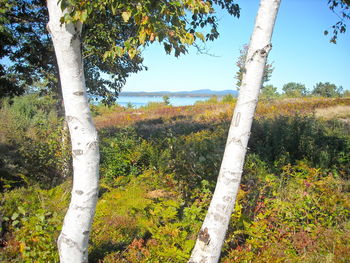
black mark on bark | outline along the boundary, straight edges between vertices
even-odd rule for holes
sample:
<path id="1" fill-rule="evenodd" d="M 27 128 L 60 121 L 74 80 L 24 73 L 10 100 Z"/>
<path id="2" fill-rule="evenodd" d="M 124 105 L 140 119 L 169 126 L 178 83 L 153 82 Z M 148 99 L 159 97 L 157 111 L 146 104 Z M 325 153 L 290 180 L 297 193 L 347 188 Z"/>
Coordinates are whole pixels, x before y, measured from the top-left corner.
<path id="1" fill-rule="evenodd" d="M 208 228 L 204 228 L 206 229 L 200 231 L 198 237 L 198 239 L 204 243 L 206 244 L 204 245 L 208 245 L 210 241 L 210 236 L 208 232 Z"/>
<path id="2" fill-rule="evenodd" d="M 78 156 L 83 154 L 83 150 L 79 149 L 75 150 L 73 150 L 73 152 L 74 156 Z"/>
<path id="3" fill-rule="evenodd" d="M 98 141 L 94 141 L 90 143 L 88 143 L 88 149 L 95 148 L 98 146 Z"/>
<path id="4" fill-rule="evenodd" d="M 82 195 L 84 192 L 80 190 L 76 190 L 75 192 L 77 193 L 75 194 Z"/>
<path id="5" fill-rule="evenodd" d="M 81 206 L 76 205 L 74 208 L 74 209 L 82 211 L 89 210 L 92 208 L 88 206 L 85 206 L 87 207 Z"/>

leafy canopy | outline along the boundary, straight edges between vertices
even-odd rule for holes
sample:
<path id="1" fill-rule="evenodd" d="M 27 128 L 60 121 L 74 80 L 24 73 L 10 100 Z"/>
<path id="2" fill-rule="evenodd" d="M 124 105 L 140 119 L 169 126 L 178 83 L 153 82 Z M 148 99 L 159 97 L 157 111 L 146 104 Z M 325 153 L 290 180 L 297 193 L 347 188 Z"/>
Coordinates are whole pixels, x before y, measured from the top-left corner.
<path id="1" fill-rule="evenodd" d="M 62 8 L 69 10 L 61 22 L 83 22 L 84 26 L 82 34 L 82 48 L 86 81 L 89 94 L 103 97 L 106 103 L 114 101 L 116 95 L 124 85 L 130 73 L 135 73 L 146 68 L 143 63 L 139 48 L 155 41 L 162 42 L 167 53 L 174 52 L 175 56 L 186 53 L 188 46 L 195 44 L 195 39 L 206 40 L 213 40 L 218 37 L 217 20 L 213 7 L 214 3 L 227 10 L 230 14 L 238 17 L 240 9 L 233 1 L 226 1 L 222 0 L 208 1 L 116 1 L 105 0 L 101 1 L 61 0 Z M 0 71 L 0 88 L 1 96 L 6 96 L 10 93 L 19 94 L 29 89 L 35 89 L 60 92 L 60 86 L 57 65 L 51 38 L 46 28 L 48 17 L 46 2 L 42 0 L 0 0 L 0 28 L 1 40 L 0 57 L 8 60 L 1 60 Z"/>
<path id="2" fill-rule="evenodd" d="M 277 87 L 276 87 L 272 85 L 265 85 L 267 86 L 263 86 L 261 90 L 261 97 L 265 99 L 272 99 L 278 97 Z"/>
<path id="3" fill-rule="evenodd" d="M 284 84 L 282 89 L 286 96 L 291 97 L 299 97 L 303 96 L 307 94 L 307 90 L 304 84 L 294 82 L 290 82 L 286 84 Z"/>
<path id="4" fill-rule="evenodd" d="M 312 92 L 312 94 L 316 96 L 327 97 L 339 97 L 343 94 L 343 90 L 341 86 L 339 87 L 338 87 L 334 84 L 327 82 L 324 83 L 320 82 L 316 84 Z"/>
<path id="5" fill-rule="evenodd" d="M 81 22 L 85 23 L 89 21 L 91 16 L 95 12 L 100 12 L 117 19 L 121 18 L 124 24 L 129 25 L 131 24 L 135 26 L 135 35 L 129 37 L 123 43 L 107 46 L 104 55 L 104 59 L 110 58 L 114 59 L 127 53 L 131 59 L 136 56 L 140 52 L 139 48 L 155 41 L 163 43 L 165 51 L 169 54 L 173 51 L 176 57 L 187 52 L 187 48 L 195 43 L 198 38 L 202 41 L 216 39 L 219 34 L 217 30 L 217 20 L 213 6 L 215 4 L 227 10 L 229 14 L 239 17 L 240 11 L 239 6 L 232 1 L 222 0 L 205 1 L 201 0 L 163 0 L 157 1 L 153 0 L 133 1 L 113 1 L 107 0 L 93 1 L 71 0 L 61 0 L 62 8 L 68 10 L 61 22 Z"/>
<path id="6" fill-rule="evenodd" d="M 57 63 L 50 35 L 46 28 L 48 17 L 46 2 L 41 0 L 0 0 L 0 11 L 5 15 L 0 18 L 1 49 L 0 58 L 7 58 L 7 61 L 1 61 L 0 74 L 0 80 L 12 80 L 12 87 L 7 83 L 2 85 L 16 95 L 15 91 L 22 93 L 27 90 L 52 91 L 59 93 L 60 87 Z M 121 89 L 130 73 L 134 73 L 145 68 L 142 64 L 142 59 L 139 55 L 131 59 L 127 56 L 122 56 L 112 60 L 103 60 L 103 47 L 113 44 L 118 44 L 136 33 L 133 25 L 124 23 L 119 19 L 112 19 L 106 14 L 97 11 L 91 14 L 89 21 L 85 22 L 82 37 L 82 46 L 84 61 L 84 67 L 88 91 L 92 95 L 104 96 L 106 102 L 112 101 L 114 93 Z M 9 92 L 1 90 L 1 96 L 8 96 Z"/>

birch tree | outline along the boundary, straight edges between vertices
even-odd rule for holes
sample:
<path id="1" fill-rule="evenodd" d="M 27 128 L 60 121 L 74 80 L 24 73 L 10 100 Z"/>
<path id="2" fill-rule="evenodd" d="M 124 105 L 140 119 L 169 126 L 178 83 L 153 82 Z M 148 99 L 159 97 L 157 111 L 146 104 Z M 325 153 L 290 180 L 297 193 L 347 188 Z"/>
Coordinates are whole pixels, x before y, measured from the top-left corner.
<path id="1" fill-rule="evenodd" d="M 280 0 L 261 0 L 249 46 L 245 63 L 245 70 L 239 95 L 230 127 L 225 150 L 214 194 L 191 256 L 189 263 L 211 263 L 218 262 L 231 215 L 235 204 L 237 193 L 239 189 L 245 156 L 252 123 L 264 74 L 264 69 L 269 52 L 272 48 L 271 39 L 276 17 L 280 4 Z"/>
<path id="2" fill-rule="evenodd" d="M 58 245 L 61 262 L 88 262 L 88 254 L 87 247 L 89 238 L 89 234 L 95 210 L 98 193 L 99 167 L 99 149 L 97 132 L 92 120 L 87 97 L 81 53 L 81 38 L 82 22 L 61 24 L 61 19 L 65 12 L 59 7 L 56 0 L 48 0 L 47 4 L 49 12 L 49 17 L 48 28 L 52 37 L 56 55 L 59 71 L 66 116 L 71 137 L 74 175 L 73 186 L 71 194 L 71 202 L 64 221 L 61 233 L 58 239 Z"/>
<path id="3" fill-rule="evenodd" d="M 51 35 L 55 51 L 59 72 L 66 117 L 71 138 L 73 162 L 73 185 L 70 203 L 58 241 L 58 245 L 61 262 L 88 262 L 88 247 L 89 235 L 95 211 L 98 193 L 99 169 L 99 148 L 97 132 L 90 113 L 87 95 L 81 51 L 81 38 L 83 22 L 87 20 L 90 13 L 98 11 L 122 19 L 125 24 L 131 23 L 136 26 L 134 35 L 125 40 L 122 45 L 109 45 L 101 47 L 91 47 L 104 50 L 104 59 L 115 59 L 126 54 L 132 59 L 139 54 L 139 47 L 157 41 L 163 44 L 166 52 L 178 56 L 186 53 L 189 46 L 196 43 L 196 39 L 205 40 L 213 40 L 218 37 L 217 22 L 214 11 L 211 5 L 212 1 L 225 9 L 232 15 L 239 16 L 239 7 L 231 1 L 221 0 L 208 1 L 196 0 L 181 1 L 177 0 L 170 1 L 166 0 L 156 1 L 151 0 L 137 1 L 111 1 L 107 0 L 93 1 L 69 0 L 47 0 L 49 16 L 48 28 Z M 205 35 L 197 29 L 208 28 L 208 33 Z M 103 32 L 106 38 L 110 38 L 109 32 Z M 192 13 L 191 20 L 187 15 Z"/>

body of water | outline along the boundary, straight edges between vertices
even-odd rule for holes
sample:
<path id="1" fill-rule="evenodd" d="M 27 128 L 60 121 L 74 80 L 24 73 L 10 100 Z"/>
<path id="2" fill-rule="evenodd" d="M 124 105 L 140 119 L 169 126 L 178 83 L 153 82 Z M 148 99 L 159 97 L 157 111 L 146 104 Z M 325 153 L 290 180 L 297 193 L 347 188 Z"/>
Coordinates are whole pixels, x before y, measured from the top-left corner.
<path id="1" fill-rule="evenodd" d="M 162 96 L 119 96 L 117 100 L 118 104 L 125 107 L 130 103 L 132 104 L 134 108 L 138 108 L 144 106 L 145 106 L 150 102 L 163 102 L 163 100 Z M 173 106 L 179 106 L 194 105 L 196 101 L 204 101 L 209 99 L 209 97 L 175 97 L 169 96 L 170 100 L 170 104 Z"/>

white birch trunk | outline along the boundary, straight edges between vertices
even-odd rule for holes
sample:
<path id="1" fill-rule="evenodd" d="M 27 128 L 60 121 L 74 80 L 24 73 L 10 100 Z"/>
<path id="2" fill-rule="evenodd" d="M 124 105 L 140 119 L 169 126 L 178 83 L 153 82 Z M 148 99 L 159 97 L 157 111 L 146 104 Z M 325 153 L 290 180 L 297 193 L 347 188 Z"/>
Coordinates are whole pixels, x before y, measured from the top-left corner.
<path id="1" fill-rule="evenodd" d="M 256 18 L 254 30 L 252 34 L 245 64 L 245 73 L 243 76 L 242 84 L 230 127 L 223 159 L 221 166 L 215 191 L 205 219 L 200 231 L 189 262 L 192 263 L 215 263 L 219 261 L 222 246 L 224 241 L 230 218 L 234 208 L 236 198 L 240 183 L 248 141 L 250 136 L 251 127 L 258 100 L 259 92 L 263 81 L 264 69 L 268 54 L 272 46 L 271 41 L 272 33 L 280 3 L 280 0 L 261 0 L 259 10 Z"/>
<path id="2" fill-rule="evenodd" d="M 66 117 L 71 137 L 73 161 L 73 185 L 70 205 L 65 217 L 61 233 L 58 239 L 58 246 L 61 263 L 71 262 L 77 263 L 88 262 L 88 245 L 89 235 L 94 214 L 98 195 L 99 165 L 99 149 L 97 132 L 93 123 L 89 107 L 86 91 L 81 52 L 81 42 L 80 37 L 82 24 L 78 23 L 61 24 L 60 19 L 64 13 L 58 4 L 58 0 L 47 0 L 47 4 L 49 13 L 49 20 L 48 27 L 52 37 L 59 68 Z"/>

